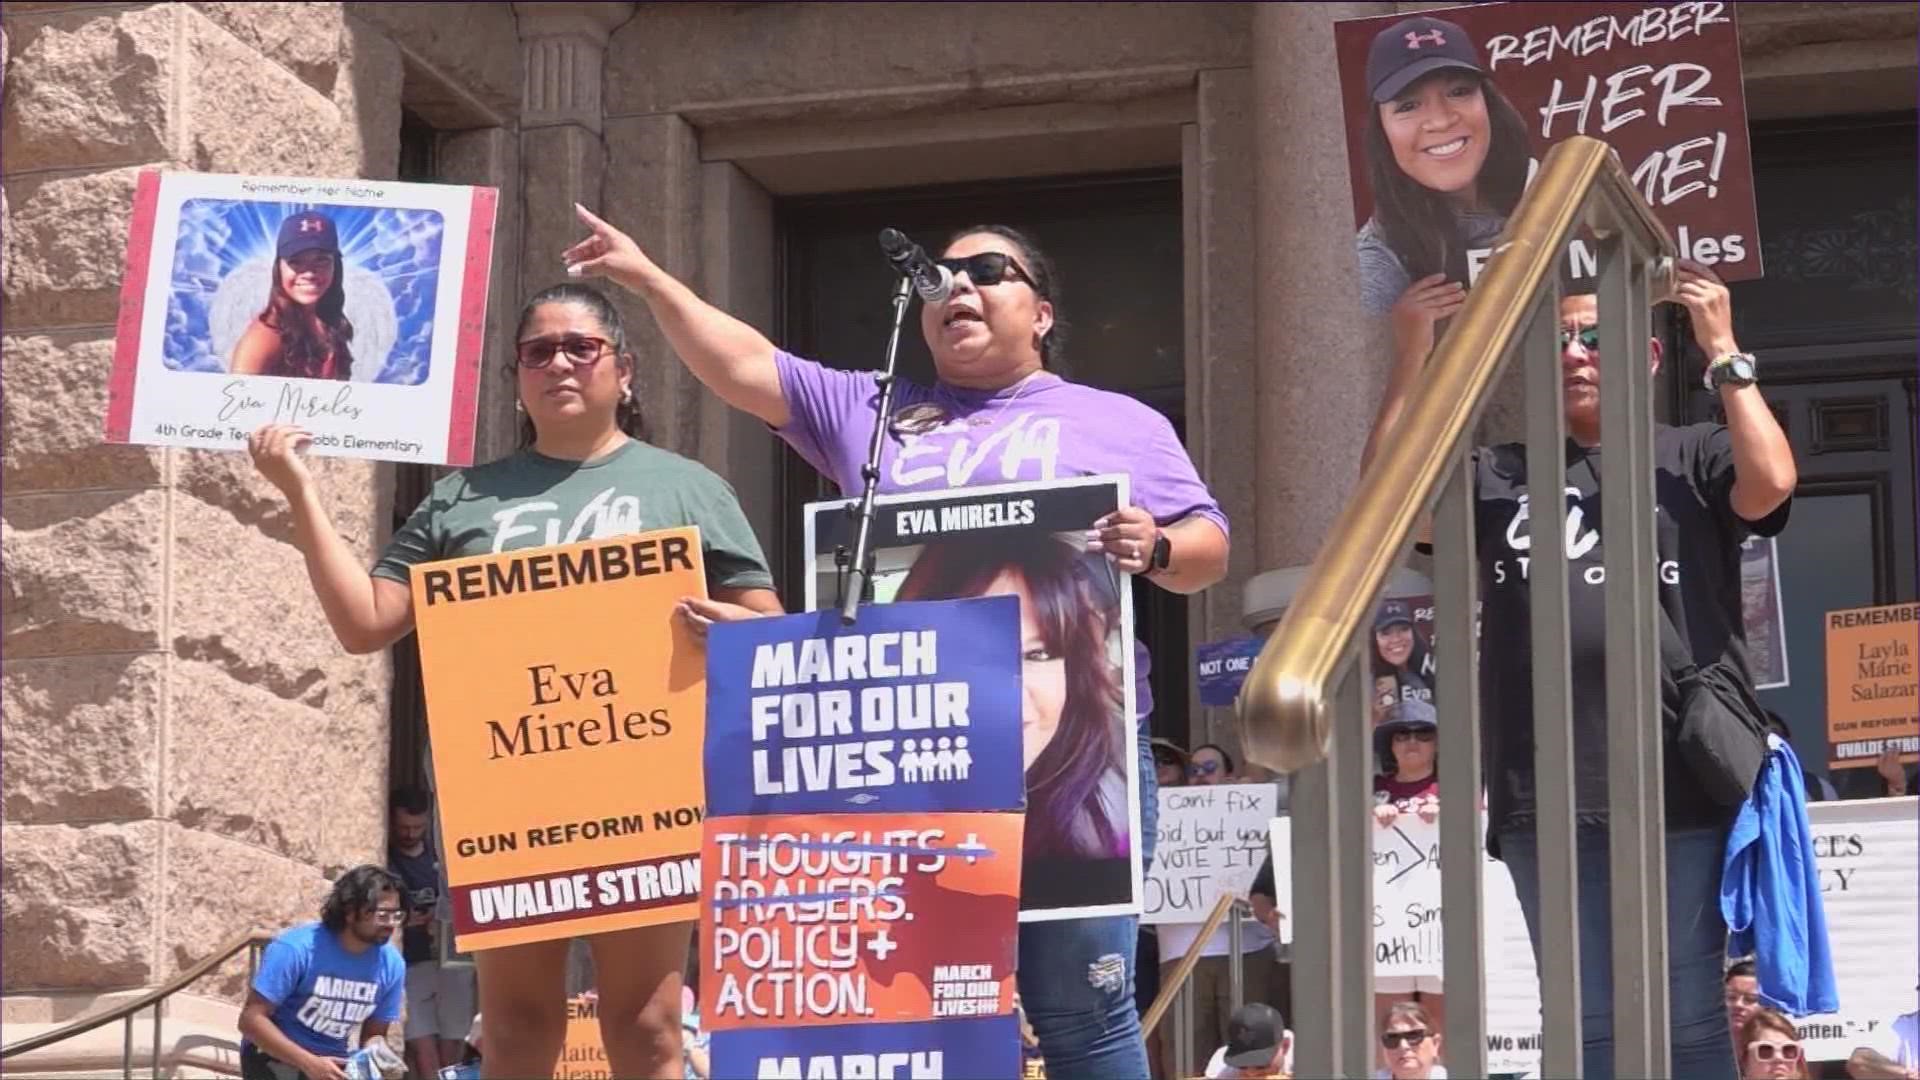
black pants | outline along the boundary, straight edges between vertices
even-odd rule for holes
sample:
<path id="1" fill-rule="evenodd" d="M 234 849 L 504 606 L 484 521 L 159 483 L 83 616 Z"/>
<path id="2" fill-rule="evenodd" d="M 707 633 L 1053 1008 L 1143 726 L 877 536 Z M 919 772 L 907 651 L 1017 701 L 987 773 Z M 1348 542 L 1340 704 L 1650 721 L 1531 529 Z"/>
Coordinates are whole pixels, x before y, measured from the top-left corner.
<path id="1" fill-rule="evenodd" d="M 268 1055 L 257 1047 L 250 1044 L 243 1044 L 240 1063 L 242 1080 L 303 1080 L 298 1069 Z"/>

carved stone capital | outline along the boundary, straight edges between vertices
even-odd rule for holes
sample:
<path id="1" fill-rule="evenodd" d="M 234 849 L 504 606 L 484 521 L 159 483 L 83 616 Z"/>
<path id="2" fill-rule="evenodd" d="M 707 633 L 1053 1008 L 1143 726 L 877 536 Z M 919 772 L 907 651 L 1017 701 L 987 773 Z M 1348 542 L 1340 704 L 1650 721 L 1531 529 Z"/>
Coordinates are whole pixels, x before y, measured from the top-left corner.
<path id="1" fill-rule="evenodd" d="M 523 55 L 522 129 L 574 123 L 598 134 L 603 120 L 603 71 L 606 48 L 612 30 L 633 16 L 634 3 L 523 2 L 513 4 L 518 21 Z"/>

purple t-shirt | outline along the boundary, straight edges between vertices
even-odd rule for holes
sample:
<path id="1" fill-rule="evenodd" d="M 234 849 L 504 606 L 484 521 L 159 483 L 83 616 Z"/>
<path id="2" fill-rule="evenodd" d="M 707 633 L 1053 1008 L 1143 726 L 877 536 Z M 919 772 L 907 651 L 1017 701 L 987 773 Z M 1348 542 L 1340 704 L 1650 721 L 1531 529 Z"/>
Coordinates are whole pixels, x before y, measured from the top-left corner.
<path id="1" fill-rule="evenodd" d="M 1155 410 L 1125 395 L 1072 383 L 1044 370 L 999 391 L 977 391 L 937 384 L 928 388 L 901 379 L 896 385 L 889 434 L 883 443 L 878 492 L 885 494 L 1113 474 L 1128 474 L 1130 498 L 1164 527 L 1189 516 L 1205 517 L 1227 533 L 1228 520 L 1200 478 L 1169 422 Z M 872 371 L 840 371 L 778 350 L 774 357 L 791 419 L 777 434 L 846 495 L 857 498 L 873 428 L 876 386 Z M 1136 705 L 1141 716 L 1151 711 L 1147 653 L 1136 641 Z"/>

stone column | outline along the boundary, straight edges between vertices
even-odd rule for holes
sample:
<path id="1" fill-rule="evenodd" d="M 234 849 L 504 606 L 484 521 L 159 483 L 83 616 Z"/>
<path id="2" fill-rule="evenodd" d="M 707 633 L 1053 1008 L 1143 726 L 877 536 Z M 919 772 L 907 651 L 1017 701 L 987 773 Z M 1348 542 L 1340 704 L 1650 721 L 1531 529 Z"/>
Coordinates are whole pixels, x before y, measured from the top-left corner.
<path id="1" fill-rule="evenodd" d="M 1391 3 L 1256 4 L 1253 25 L 1253 85 L 1257 386 L 1258 414 L 1257 553 L 1261 568 L 1311 562 L 1357 479 L 1360 453 L 1391 359 L 1359 307 L 1344 128 L 1331 26 L 1335 20 L 1392 13 Z"/>
<path id="2" fill-rule="evenodd" d="M 10 1021 L 34 1022 L 30 1002 L 151 985 L 213 952 L 216 944 L 250 928 L 279 929 L 316 913 L 330 875 L 383 854 L 388 671 L 383 657 L 347 657 L 332 638 L 292 545 L 284 499 L 255 476 L 245 454 L 101 445 L 100 436 L 134 178 L 143 167 L 341 177 L 392 176 L 399 124 L 401 57 L 390 39 L 352 25 L 339 3 L 294 5 L 8 4 L 3 15 L 8 63 L 5 140 L 4 425 L 7 434 L 0 536 L 4 552 L 4 827 L 7 872 L 0 884 Z M 357 557 L 368 558 L 381 529 L 376 465 L 330 457 L 313 463 L 328 506 Z M 246 971 L 242 960 L 195 989 L 236 1000 Z"/>

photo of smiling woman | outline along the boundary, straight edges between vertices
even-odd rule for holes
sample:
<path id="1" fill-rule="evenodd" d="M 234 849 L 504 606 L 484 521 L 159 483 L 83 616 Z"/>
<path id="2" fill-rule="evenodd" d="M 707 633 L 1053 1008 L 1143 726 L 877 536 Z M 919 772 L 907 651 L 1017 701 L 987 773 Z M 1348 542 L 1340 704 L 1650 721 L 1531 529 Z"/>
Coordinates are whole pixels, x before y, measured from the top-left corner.
<path id="1" fill-rule="evenodd" d="M 336 225 L 328 216 L 309 210 L 286 217 L 281 224 L 272 265 L 269 300 L 234 346 L 229 373 L 344 381 L 351 376 L 353 325 L 345 313 L 344 271 Z"/>
<path id="2" fill-rule="evenodd" d="M 939 600 L 1013 594 L 1022 601 L 1023 745 L 1027 790 L 1023 890 L 1037 885 L 1046 890 L 1050 907 L 1103 903 L 1115 891 L 1108 879 L 1117 874 L 1122 882 L 1131 871 L 1126 772 L 1126 715 L 1115 652 L 1126 645 L 1117 639 L 1120 616 L 1118 586 L 1103 556 L 1086 553 L 1063 538 L 1035 541 L 1031 535 L 933 541 L 920 551 L 894 599 Z"/>
<path id="3" fill-rule="evenodd" d="M 1356 237 L 1363 304 L 1370 315 L 1392 314 L 1397 348 L 1431 350 L 1434 323 L 1457 312 L 1469 281 L 1469 250 L 1492 248 L 1528 182 L 1530 147 L 1527 124 L 1485 71 L 1478 46 L 1461 26 L 1438 18 L 1419 16 L 1396 23 L 1376 35 L 1369 49 L 1366 70 L 1369 104 L 1365 142 L 1368 176 L 1374 211 Z"/>

